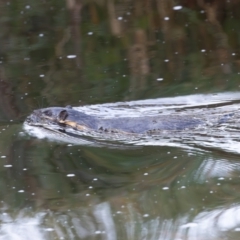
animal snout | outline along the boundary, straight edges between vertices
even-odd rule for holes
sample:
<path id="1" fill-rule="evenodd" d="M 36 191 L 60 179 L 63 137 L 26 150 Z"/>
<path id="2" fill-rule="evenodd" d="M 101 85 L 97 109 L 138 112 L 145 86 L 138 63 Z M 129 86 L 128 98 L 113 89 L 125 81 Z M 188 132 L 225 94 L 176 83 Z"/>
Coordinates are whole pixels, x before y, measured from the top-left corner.
<path id="1" fill-rule="evenodd" d="M 39 110 L 34 110 L 32 114 L 26 118 L 26 122 L 30 124 L 32 123 L 36 123 L 39 122 L 39 119 L 41 115 L 41 111 Z"/>

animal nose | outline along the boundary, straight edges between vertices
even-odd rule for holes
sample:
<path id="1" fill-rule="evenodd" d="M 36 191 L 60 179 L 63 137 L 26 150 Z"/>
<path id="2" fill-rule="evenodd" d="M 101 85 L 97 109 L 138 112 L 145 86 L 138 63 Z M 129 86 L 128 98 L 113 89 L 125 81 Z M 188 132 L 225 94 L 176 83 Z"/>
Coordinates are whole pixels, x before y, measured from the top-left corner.
<path id="1" fill-rule="evenodd" d="M 41 112 L 40 110 L 34 110 L 32 114 L 26 118 L 26 122 L 29 123 L 35 123 L 39 121 L 39 119 Z"/>

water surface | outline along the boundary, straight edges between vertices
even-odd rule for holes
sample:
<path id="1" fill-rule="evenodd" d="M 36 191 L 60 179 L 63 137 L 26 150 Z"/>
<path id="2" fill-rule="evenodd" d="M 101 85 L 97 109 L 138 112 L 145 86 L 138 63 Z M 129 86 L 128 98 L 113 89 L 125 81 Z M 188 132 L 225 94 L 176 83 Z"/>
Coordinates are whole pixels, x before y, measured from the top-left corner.
<path id="1" fill-rule="evenodd" d="M 20 239 L 132 239 L 177 239 L 215 239 L 239 239 L 240 220 L 238 216 L 240 195 L 239 186 L 239 119 L 235 118 L 227 124 L 203 130 L 197 130 L 176 134 L 165 133 L 164 138 L 110 140 L 101 146 L 92 144 L 92 139 L 85 144 L 70 144 L 31 136 L 23 130 L 23 121 L 34 109 L 52 106 L 79 106 L 81 110 L 104 117 L 116 117 L 124 115 L 138 116 L 146 114 L 200 114 L 204 118 L 239 112 L 239 75 L 240 71 L 239 58 L 240 43 L 239 39 L 240 1 L 175 1 L 171 0 L 151 1 L 49 1 L 45 2 L 20 0 L 0 3 L 1 32 L 0 37 L 1 48 L 0 53 L 0 211 L 0 238 L 5 240 Z"/>

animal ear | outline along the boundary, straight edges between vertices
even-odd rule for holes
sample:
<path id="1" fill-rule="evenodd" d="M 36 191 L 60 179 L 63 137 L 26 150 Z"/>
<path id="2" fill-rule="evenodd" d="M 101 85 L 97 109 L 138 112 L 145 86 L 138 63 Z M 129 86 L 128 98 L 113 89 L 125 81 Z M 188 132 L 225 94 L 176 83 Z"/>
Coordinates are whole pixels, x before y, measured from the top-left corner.
<path id="1" fill-rule="evenodd" d="M 60 121 L 64 121 L 68 116 L 68 114 L 66 110 L 62 110 L 59 114 L 58 116 L 58 120 Z"/>

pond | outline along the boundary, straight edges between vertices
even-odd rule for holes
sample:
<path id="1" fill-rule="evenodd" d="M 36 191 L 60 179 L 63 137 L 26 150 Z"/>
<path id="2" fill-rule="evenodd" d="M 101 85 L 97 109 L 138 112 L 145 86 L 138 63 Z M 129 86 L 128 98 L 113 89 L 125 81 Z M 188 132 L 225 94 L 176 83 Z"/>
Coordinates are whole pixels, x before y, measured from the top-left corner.
<path id="1" fill-rule="evenodd" d="M 137 239 L 177 239 L 240 239 L 240 204 L 240 161 L 239 115 L 240 99 L 239 31 L 240 1 L 176 1 L 170 0 L 126 1 L 54 1 L 42 2 L 34 1 L 3 2 L 0 7 L 2 28 L 0 36 L 1 47 L 0 54 L 0 179 L 0 238 L 5 240 L 16 239 L 108 239 Z M 173 116 L 198 116 L 205 120 L 220 119 L 220 124 L 208 125 L 204 128 L 188 129 L 178 132 L 164 132 L 148 137 L 122 138 L 113 134 L 106 139 L 102 136 L 84 136 L 80 142 L 63 141 L 43 136 L 41 131 L 31 132 L 24 128 L 24 122 L 34 109 L 70 105 L 87 114 L 108 118 L 149 116 L 161 114 L 168 120 Z"/>

